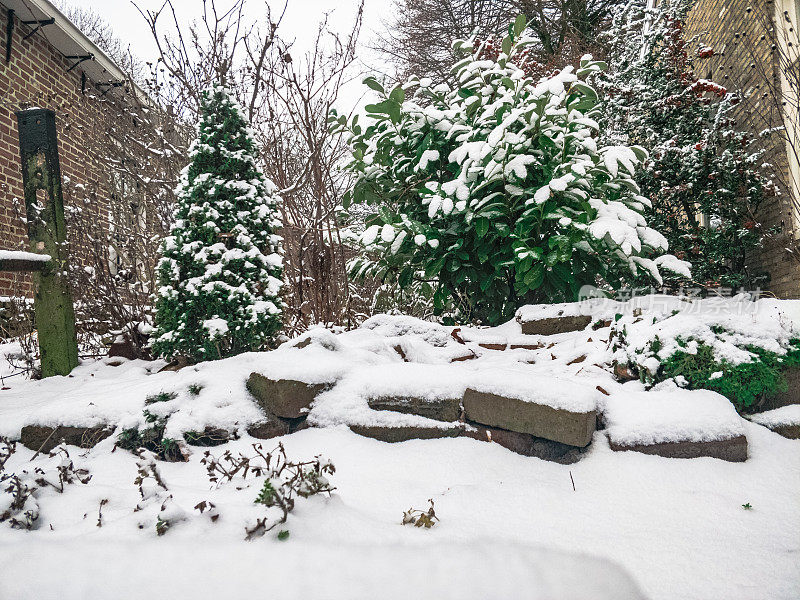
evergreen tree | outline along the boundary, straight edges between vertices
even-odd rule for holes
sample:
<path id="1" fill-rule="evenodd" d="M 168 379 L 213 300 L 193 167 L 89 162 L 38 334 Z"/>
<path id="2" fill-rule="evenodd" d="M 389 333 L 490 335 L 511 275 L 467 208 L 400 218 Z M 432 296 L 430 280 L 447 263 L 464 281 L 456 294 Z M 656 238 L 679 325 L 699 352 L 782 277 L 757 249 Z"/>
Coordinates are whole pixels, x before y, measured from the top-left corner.
<path id="1" fill-rule="evenodd" d="M 217 359 L 259 349 L 269 343 L 280 327 L 283 305 L 279 295 L 282 284 L 281 239 L 275 232 L 280 225 L 278 213 L 279 198 L 272 183 L 256 167 L 257 149 L 245 116 L 223 85 L 216 84 L 203 93 L 198 137 L 190 148 L 191 163 L 181 173 L 175 223 L 162 245 L 162 257 L 158 265 L 159 285 L 156 296 L 156 330 L 152 347 L 155 354 L 168 358 L 180 355 L 193 360 Z"/>
<path id="2" fill-rule="evenodd" d="M 609 37 L 613 41 L 611 71 L 598 77 L 597 86 L 603 94 L 604 120 L 607 143 L 639 144 L 649 152 L 649 158 L 637 167 L 634 180 L 653 204 L 647 215 L 649 223 L 667 238 L 671 253 L 692 262 L 694 285 L 731 287 L 764 285 L 767 275 L 748 270 L 747 258 L 768 233 L 759 225 L 756 213 L 764 199 L 777 192 L 766 171 L 770 166 L 763 163 L 763 150 L 758 148 L 758 139 L 736 129 L 732 111 L 738 99 L 716 82 L 695 77 L 689 48 L 694 42 L 685 38 L 684 22 L 694 0 L 666 0 L 653 9 L 646 9 L 643 0 L 636 0 L 617 16 Z M 700 46 L 697 56 L 706 57 L 714 53 L 714 48 Z"/>

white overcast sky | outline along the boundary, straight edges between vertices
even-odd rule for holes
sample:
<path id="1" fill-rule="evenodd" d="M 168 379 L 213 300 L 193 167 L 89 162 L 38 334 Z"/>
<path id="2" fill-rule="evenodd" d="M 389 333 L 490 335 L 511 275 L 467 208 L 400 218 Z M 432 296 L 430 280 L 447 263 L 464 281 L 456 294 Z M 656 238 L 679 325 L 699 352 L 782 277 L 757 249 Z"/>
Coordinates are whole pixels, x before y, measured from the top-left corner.
<path id="1" fill-rule="evenodd" d="M 332 29 L 343 35 L 350 31 L 358 5 L 357 0 L 288 0 L 287 10 L 280 28 L 283 39 L 295 40 L 295 53 L 309 48 L 315 37 L 318 24 L 326 13 L 330 13 L 329 23 Z M 151 34 L 141 15 L 129 0 L 65 0 L 68 4 L 90 8 L 102 16 L 111 26 L 117 36 L 130 46 L 134 54 L 143 60 L 151 60 L 157 56 Z M 376 53 L 369 50 L 366 46 L 383 28 L 383 22 L 390 16 L 393 6 L 392 0 L 366 0 L 357 63 L 354 67 L 359 71 L 379 71 L 386 68 Z M 201 18 L 202 0 L 172 0 L 179 18 L 186 22 Z M 340 92 L 341 109 L 351 108 L 358 101 L 364 90 L 359 78 Z M 263 14 L 264 0 L 246 0 L 247 13 L 255 18 Z M 137 5 L 143 10 L 156 10 L 163 4 L 163 0 L 137 0 Z M 274 16 L 283 8 L 285 0 L 268 0 Z M 224 7 L 230 6 L 230 0 L 217 0 L 218 6 Z"/>

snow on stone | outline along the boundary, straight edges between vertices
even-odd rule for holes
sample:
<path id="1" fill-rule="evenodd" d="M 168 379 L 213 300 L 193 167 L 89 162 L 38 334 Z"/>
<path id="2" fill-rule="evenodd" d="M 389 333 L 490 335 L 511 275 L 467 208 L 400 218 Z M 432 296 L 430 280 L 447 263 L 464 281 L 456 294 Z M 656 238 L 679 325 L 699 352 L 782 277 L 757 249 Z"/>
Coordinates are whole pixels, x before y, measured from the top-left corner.
<path id="1" fill-rule="evenodd" d="M 0 250 L 0 261 L 6 260 L 46 262 L 52 258 L 48 255 L 22 251 Z"/>
<path id="2" fill-rule="evenodd" d="M 727 439 L 745 434 L 743 421 L 727 398 L 709 390 L 686 390 L 673 386 L 664 386 L 658 391 L 629 391 L 627 384 L 603 399 L 602 410 L 609 438 L 614 443 L 624 446 L 688 441 L 697 442 Z"/>
<path id="3" fill-rule="evenodd" d="M 601 394 L 591 382 L 582 383 L 556 377 L 533 376 L 520 367 L 515 368 L 507 368 L 485 369 L 475 374 L 469 384 L 475 390 L 532 403 L 549 406 L 555 409 L 569 410 L 573 412 L 584 413 L 594 411 Z"/>
<path id="4" fill-rule="evenodd" d="M 776 427 L 788 425 L 800 425 L 800 403 L 790 405 L 748 416 L 749 420 L 755 423 L 769 427 Z"/>
<path id="5" fill-rule="evenodd" d="M 451 424 L 411 414 L 372 410 L 368 405 L 369 398 L 398 397 L 412 397 L 431 400 L 461 397 L 466 389 L 466 368 L 459 365 L 431 365 L 408 363 L 400 363 L 362 368 L 352 371 L 332 389 L 318 396 L 309 413 L 309 422 L 315 426 L 326 427 L 341 425 L 382 426 L 395 427 L 411 426 L 448 428 Z"/>

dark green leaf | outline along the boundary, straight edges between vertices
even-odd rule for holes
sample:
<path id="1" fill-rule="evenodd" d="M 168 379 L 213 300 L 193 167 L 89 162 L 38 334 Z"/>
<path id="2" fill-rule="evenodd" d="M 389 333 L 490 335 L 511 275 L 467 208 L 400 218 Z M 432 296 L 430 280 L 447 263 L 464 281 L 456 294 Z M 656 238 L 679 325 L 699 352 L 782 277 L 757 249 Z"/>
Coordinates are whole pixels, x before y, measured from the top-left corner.
<path id="1" fill-rule="evenodd" d="M 527 25 L 527 21 L 524 14 L 521 14 L 516 17 L 514 24 L 513 29 L 515 36 L 520 36 L 525 29 Z"/>

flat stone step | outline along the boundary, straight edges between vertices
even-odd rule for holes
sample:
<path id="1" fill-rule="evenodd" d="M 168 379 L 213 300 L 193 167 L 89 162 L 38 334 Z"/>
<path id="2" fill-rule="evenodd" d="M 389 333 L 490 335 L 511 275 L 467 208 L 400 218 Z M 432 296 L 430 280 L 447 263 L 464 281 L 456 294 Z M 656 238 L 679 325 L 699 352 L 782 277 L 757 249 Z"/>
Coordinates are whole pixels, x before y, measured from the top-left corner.
<path id="1" fill-rule="evenodd" d="M 670 458 L 687 458 L 710 457 L 735 462 L 745 461 L 747 457 L 747 441 L 744 430 L 743 421 L 727 398 L 709 390 L 673 389 L 644 392 L 619 391 L 604 399 L 602 411 L 611 450 L 619 451 L 633 451 Z"/>
<path id="2" fill-rule="evenodd" d="M 414 439 L 431 439 L 457 437 L 463 433 L 463 427 L 454 425 L 449 427 L 399 426 L 381 425 L 354 425 L 349 426 L 353 432 L 363 436 L 386 442 L 393 443 L 406 441 Z"/>
<path id="3" fill-rule="evenodd" d="M 522 433 L 496 428 L 491 428 L 475 423 L 468 423 L 463 434 L 464 437 L 497 444 L 511 451 L 524 456 L 533 457 L 562 464 L 572 464 L 578 461 L 585 454 L 585 449 Z"/>
<path id="4" fill-rule="evenodd" d="M 596 427 L 596 398 L 601 394 L 593 387 L 547 377 L 522 377 L 517 373 L 498 373 L 487 374 L 465 392 L 463 402 L 466 418 L 479 424 L 525 434 L 577 447 L 585 447 L 590 443 Z"/>
<path id="5" fill-rule="evenodd" d="M 576 302 L 558 305 L 535 305 L 523 306 L 517 311 L 516 320 L 520 323 L 522 333 L 526 335 L 552 335 L 584 330 L 591 322 L 593 316 L 581 314 L 581 307 Z"/>
<path id="6" fill-rule="evenodd" d="M 91 448 L 108 437 L 113 433 L 113 429 L 104 425 L 92 427 L 68 426 L 59 426 L 55 427 L 36 425 L 23 426 L 19 442 L 28 449 L 45 453 L 51 451 L 63 441 L 67 444 L 84 448 Z"/>
<path id="7" fill-rule="evenodd" d="M 203 430 L 197 431 L 191 431 L 185 432 L 183 436 L 188 445 L 206 447 L 211 447 L 221 445 L 235 438 L 234 433 L 224 429 L 211 426 L 207 426 Z"/>
<path id="8" fill-rule="evenodd" d="M 749 420 L 763 426 L 780 435 L 789 439 L 800 439 L 800 404 L 792 404 L 772 410 L 755 414 L 748 417 Z"/>
<path id="9" fill-rule="evenodd" d="M 656 455 L 667 458 L 690 458 L 709 457 L 734 462 L 744 462 L 747 458 L 747 438 L 743 435 L 731 438 L 718 440 L 663 442 L 648 444 L 621 445 L 610 441 L 610 448 L 615 451 L 634 451 L 647 454 Z"/>
<path id="10" fill-rule="evenodd" d="M 374 410 L 385 410 L 416 415 L 440 421 L 449 422 L 457 421 L 461 414 L 461 398 L 422 398 L 406 396 L 383 396 L 376 398 L 368 398 L 368 406 Z"/>
<path id="11" fill-rule="evenodd" d="M 318 395 L 330 387 L 333 383 L 308 383 L 296 380 L 286 379 L 272 379 L 258 373 L 254 372 L 248 378 L 246 386 L 248 390 L 253 395 L 264 410 L 279 417 L 290 419 L 295 419 L 304 416 L 311 404 Z"/>
<path id="12" fill-rule="evenodd" d="M 522 333 L 528 335 L 540 335 L 545 336 L 584 330 L 591 322 L 592 318 L 590 316 L 578 315 L 574 316 L 555 317 L 521 322 Z"/>

